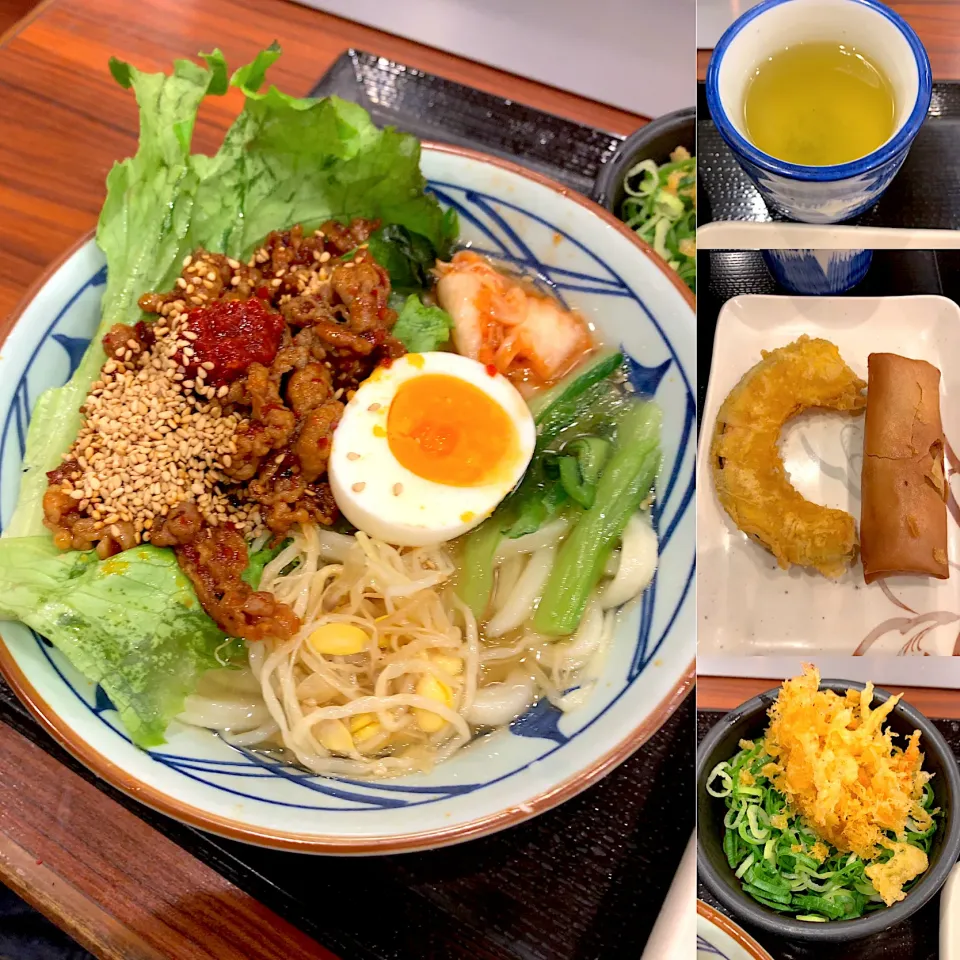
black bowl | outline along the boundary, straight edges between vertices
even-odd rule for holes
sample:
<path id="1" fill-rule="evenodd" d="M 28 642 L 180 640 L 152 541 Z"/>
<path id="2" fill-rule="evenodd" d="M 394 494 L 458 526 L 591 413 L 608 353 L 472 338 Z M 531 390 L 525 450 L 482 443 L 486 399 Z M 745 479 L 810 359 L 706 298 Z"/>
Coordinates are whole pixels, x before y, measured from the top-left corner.
<path id="1" fill-rule="evenodd" d="M 625 194 L 623 183 L 627 171 L 636 163 L 649 158 L 659 164 L 667 162 L 671 153 L 679 146 L 685 147 L 691 154 L 695 154 L 696 136 L 696 108 L 686 108 L 662 116 L 631 134 L 611 158 L 602 166 L 594 187 L 592 198 L 619 218 L 620 210 Z"/>
<path id="2" fill-rule="evenodd" d="M 778 687 L 752 699 L 722 718 L 701 742 L 697 756 L 697 803 L 698 875 L 719 901 L 738 918 L 785 939 L 840 942 L 871 936 L 911 916 L 937 893 L 960 856 L 960 771 L 952 751 L 932 722 L 901 700 L 889 716 L 886 724 L 903 738 L 918 728 L 921 732 L 920 747 L 925 756 L 923 768 L 934 774 L 931 783 L 940 812 L 938 828 L 930 850 L 928 868 L 902 901 L 858 919 L 822 922 L 802 921 L 776 913 L 746 895 L 727 862 L 722 846 L 726 808 L 723 799 L 711 797 L 706 790 L 707 778 L 716 765 L 738 753 L 740 739 L 755 739 L 763 734 L 768 722 L 767 712 L 779 693 Z M 820 687 L 842 693 L 848 689 L 863 689 L 864 683 L 823 679 Z M 883 689 L 874 689 L 875 702 L 888 700 L 891 694 Z"/>

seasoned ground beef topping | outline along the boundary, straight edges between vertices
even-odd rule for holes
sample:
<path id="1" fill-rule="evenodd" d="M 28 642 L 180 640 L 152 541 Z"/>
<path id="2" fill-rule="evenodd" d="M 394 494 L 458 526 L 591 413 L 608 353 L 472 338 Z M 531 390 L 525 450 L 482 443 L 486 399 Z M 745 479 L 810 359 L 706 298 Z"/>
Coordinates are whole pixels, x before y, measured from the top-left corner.
<path id="1" fill-rule="evenodd" d="M 96 543 L 102 557 L 151 539 L 151 530 L 180 502 L 193 500 L 209 523 L 233 522 L 246 531 L 260 524 L 254 506 L 233 501 L 224 491 L 222 470 L 231 464 L 237 448 L 236 431 L 246 419 L 238 407 L 227 411 L 217 397 L 202 396 L 184 382 L 183 368 L 173 359 L 178 349 L 189 349 L 189 340 L 180 340 L 175 319 L 170 325 L 127 327 L 117 324 L 105 336 L 104 345 L 109 357 L 82 408 L 83 424 L 64 464 L 49 475 L 50 485 L 44 498 L 45 519 L 61 549 L 89 549 Z"/>
<path id="2" fill-rule="evenodd" d="M 102 339 L 107 359 L 81 410 L 84 419 L 76 441 L 57 469 L 49 473 L 44 503 L 45 522 L 60 549 L 95 549 L 102 558 L 144 542 L 175 547 L 182 567 L 192 578 L 205 608 L 227 631 L 256 639 L 269 628 L 288 634 L 293 624 L 238 579 L 247 561 L 245 540 L 268 530 L 279 538 L 297 523 L 333 524 L 338 512 L 325 476 L 332 435 L 342 414 L 342 402 L 377 365 L 404 354 L 404 347 L 389 335 L 397 314 L 389 308 L 390 278 L 365 248 L 376 222 L 356 220 L 349 225 L 327 224 L 307 237 L 299 227 L 271 234 L 246 262 L 201 250 L 185 258 L 182 271 L 171 292 L 143 294 L 139 306 L 156 321 L 114 326 Z"/>

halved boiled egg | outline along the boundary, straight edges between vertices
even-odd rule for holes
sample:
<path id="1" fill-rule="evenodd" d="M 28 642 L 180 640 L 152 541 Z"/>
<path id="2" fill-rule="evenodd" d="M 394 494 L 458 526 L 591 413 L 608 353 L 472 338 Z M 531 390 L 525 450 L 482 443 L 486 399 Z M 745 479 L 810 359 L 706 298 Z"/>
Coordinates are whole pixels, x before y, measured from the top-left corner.
<path id="1" fill-rule="evenodd" d="M 522 477 L 534 451 L 536 433 L 532 415 L 520 394 L 509 381 L 492 368 L 453 353 L 431 352 L 407 355 L 379 368 L 362 384 L 349 402 L 334 435 L 328 471 L 333 494 L 343 515 L 362 532 L 395 545 L 414 546 L 451 540 L 485 520 Z"/>

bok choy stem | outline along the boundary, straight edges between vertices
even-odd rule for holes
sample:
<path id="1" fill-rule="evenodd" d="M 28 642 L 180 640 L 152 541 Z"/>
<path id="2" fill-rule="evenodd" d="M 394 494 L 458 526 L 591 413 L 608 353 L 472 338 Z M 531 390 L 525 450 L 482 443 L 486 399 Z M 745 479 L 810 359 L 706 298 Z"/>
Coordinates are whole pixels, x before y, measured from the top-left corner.
<path id="1" fill-rule="evenodd" d="M 660 465 L 659 435 L 662 416 L 659 407 L 654 402 L 644 401 L 631 406 L 622 416 L 618 425 L 616 447 L 599 480 L 593 506 L 583 514 L 569 536 L 561 546 L 534 619 L 534 629 L 541 633 L 553 636 L 569 635 L 574 632 L 583 614 L 589 595 L 599 580 L 611 551 L 630 518 L 648 495 Z"/>

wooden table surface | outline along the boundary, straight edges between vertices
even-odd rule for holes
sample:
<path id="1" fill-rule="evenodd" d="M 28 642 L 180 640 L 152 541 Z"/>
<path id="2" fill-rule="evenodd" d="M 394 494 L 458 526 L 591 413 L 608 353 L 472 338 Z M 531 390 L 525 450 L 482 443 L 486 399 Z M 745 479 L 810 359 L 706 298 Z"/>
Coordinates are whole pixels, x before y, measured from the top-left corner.
<path id="1" fill-rule="evenodd" d="M 755 696 L 777 686 L 778 682 L 774 680 L 753 678 L 700 676 L 697 683 L 697 708 L 701 710 L 718 710 L 729 711 Z M 924 687 L 893 687 L 889 684 L 883 685 L 894 693 L 903 693 L 905 699 L 926 716 L 936 719 L 960 719 L 960 690 Z M 956 660 L 950 659 L 951 667 L 956 668 Z"/>
<path id="2" fill-rule="evenodd" d="M 884 0 L 886 4 L 898 12 L 914 29 L 923 43 L 929 55 L 934 80 L 960 80 L 960 4 L 955 0 L 933 0 L 924 3 L 917 0 Z M 698 80 L 704 80 L 711 50 L 697 50 Z"/>
<path id="3" fill-rule="evenodd" d="M 134 98 L 112 81 L 106 67 L 110 55 L 118 55 L 143 69 L 168 70 L 173 59 L 220 47 L 233 67 L 243 64 L 276 38 L 285 52 L 271 72 L 272 81 L 289 93 L 305 95 L 338 56 L 352 46 L 612 132 L 630 133 L 644 122 L 638 116 L 280 0 L 47 0 L 1 44 L 0 51 L 0 262 L 0 317 L 5 317 L 44 268 L 94 226 L 103 200 L 105 176 L 113 162 L 136 151 L 137 128 Z M 200 151 L 213 150 L 241 104 L 238 90 L 201 110 L 194 143 Z"/>
<path id="4" fill-rule="evenodd" d="M 103 200 L 105 176 L 114 160 L 133 154 L 138 139 L 134 98 L 111 80 L 106 61 L 115 54 L 145 69 L 168 69 L 172 60 L 219 46 L 232 66 L 241 65 L 276 38 L 285 52 L 270 76 L 285 91 L 304 96 L 339 55 L 352 46 L 612 132 L 630 133 L 645 121 L 640 117 L 280 0 L 47 0 L 0 38 L 0 339 L 7 334 L 9 313 L 42 272 L 94 226 Z M 96 956 L 121 960 L 235 960 L 303 960 L 333 956 L 12 729 L 0 722 L 0 879 L 66 930 Z M 194 143 L 199 150 L 212 150 L 241 104 L 234 94 L 201 111 Z"/>

